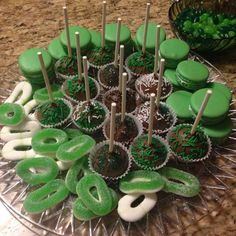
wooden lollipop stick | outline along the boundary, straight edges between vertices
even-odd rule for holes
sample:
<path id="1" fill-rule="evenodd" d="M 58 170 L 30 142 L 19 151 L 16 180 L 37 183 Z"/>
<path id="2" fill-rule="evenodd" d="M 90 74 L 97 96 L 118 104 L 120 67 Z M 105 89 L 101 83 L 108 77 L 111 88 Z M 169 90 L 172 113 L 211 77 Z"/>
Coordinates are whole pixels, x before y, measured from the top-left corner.
<path id="1" fill-rule="evenodd" d="M 147 3 L 146 13 L 144 27 L 144 34 L 143 41 L 142 50 L 143 54 L 145 54 L 146 48 L 147 33 L 148 29 L 148 24 L 150 12 L 150 3 Z"/>
<path id="2" fill-rule="evenodd" d="M 48 94 L 50 101 L 53 102 L 54 100 L 54 99 L 51 88 L 50 83 L 49 81 L 47 72 L 45 66 L 43 59 L 42 54 L 43 53 L 39 52 L 37 53 L 40 64 L 44 79 Z"/>
<path id="3" fill-rule="evenodd" d="M 120 93 L 122 89 L 122 76 L 123 72 L 124 56 L 124 45 L 120 45 L 120 53 L 119 68 L 119 89 Z"/>
<path id="4" fill-rule="evenodd" d="M 156 101 L 155 100 L 156 104 L 158 110 L 159 107 L 161 94 L 161 90 L 163 82 L 163 75 L 164 71 L 165 59 L 161 59 L 160 64 L 160 68 L 158 82 L 158 86 L 157 90 Z"/>
<path id="5" fill-rule="evenodd" d="M 76 37 L 76 51 L 77 59 L 78 75 L 78 79 L 81 80 L 82 78 L 82 72 L 81 57 L 80 42 L 80 36 L 79 32 L 77 32 L 75 33 Z"/>
<path id="6" fill-rule="evenodd" d="M 126 107 L 126 89 L 127 77 L 127 73 L 123 73 L 122 80 L 122 100 L 121 115 L 121 122 L 123 122 L 125 117 Z"/>
<path id="7" fill-rule="evenodd" d="M 114 141 L 115 124 L 115 120 L 116 108 L 116 103 L 112 103 L 111 106 L 111 112 L 110 127 L 110 133 L 109 148 L 109 152 L 112 152 L 113 151 Z"/>
<path id="8" fill-rule="evenodd" d="M 85 56 L 83 56 L 83 62 L 84 78 L 85 85 L 86 97 L 86 101 L 89 102 L 90 102 L 90 92 L 89 83 L 88 72 L 87 61 L 87 57 Z"/>
<path id="9" fill-rule="evenodd" d="M 102 10 L 102 33 L 101 37 L 102 35 L 101 42 L 101 47 L 104 48 L 105 44 L 105 32 L 106 16 L 106 1 L 103 1 Z"/>
<path id="10" fill-rule="evenodd" d="M 152 141 L 153 127 L 153 122 L 155 107 L 155 94 L 153 93 L 151 93 L 150 98 L 150 109 L 149 120 L 148 135 L 148 145 L 151 145 Z"/>
<path id="11" fill-rule="evenodd" d="M 120 39 L 121 23 L 121 18 L 118 18 L 117 23 L 116 36 L 116 40 L 115 53 L 114 64 L 116 68 L 118 65 L 118 55 L 119 51 Z"/>
<path id="12" fill-rule="evenodd" d="M 157 25 L 156 28 L 156 34 L 155 49 L 155 55 L 154 70 L 154 75 L 157 76 L 158 66 L 158 57 L 159 53 L 160 37 L 160 25 Z"/>
<path id="13" fill-rule="evenodd" d="M 67 7 L 65 5 L 63 8 L 64 14 L 65 28 L 66 32 L 67 44 L 68 56 L 71 57 L 72 57 L 72 52 L 70 40 L 69 26 L 68 19 Z"/>
<path id="14" fill-rule="evenodd" d="M 198 125 L 200 121 L 204 111 L 206 107 L 210 97 L 212 94 L 212 90 L 207 90 L 205 97 L 202 103 L 199 111 L 195 119 L 194 123 L 190 132 L 190 133 L 192 136 L 195 132 Z"/>

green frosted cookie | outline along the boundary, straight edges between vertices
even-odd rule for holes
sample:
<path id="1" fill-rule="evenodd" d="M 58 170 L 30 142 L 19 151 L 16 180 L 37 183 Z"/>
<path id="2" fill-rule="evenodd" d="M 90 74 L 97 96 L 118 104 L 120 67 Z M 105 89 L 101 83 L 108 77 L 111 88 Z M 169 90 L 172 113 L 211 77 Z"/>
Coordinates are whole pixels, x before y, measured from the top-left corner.
<path id="1" fill-rule="evenodd" d="M 23 108 L 21 105 L 13 103 L 5 103 L 0 105 L 0 125 L 12 126 L 16 126 L 22 123 L 25 118 L 25 113 Z"/>
<path id="2" fill-rule="evenodd" d="M 57 38 L 53 40 L 49 43 L 48 47 L 48 51 L 49 53 L 55 61 L 59 60 L 62 57 L 67 56 L 67 53 L 65 49 L 61 43 L 59 38 Z"/>
<path id="3" fill-rule="evenodd" d="M 45 102 L 45 101 L 49 100 L 49 98 L 48 93 L 46 88 L 42 88 L 37 90 L 36 90 L 33 96 L 34 99 L 39 103 Z M 51 88 L 53 93 L 53 97 L 56 98 L 62 98 L 63 96 L 63 92 L 62 94 L 61 87 L 58 85 L 55 84 L 51 85 Z"/>
<path id="4" fill-rule="evenodd" d="M 70 26 L 69 29 L 70 39 L 71 47 L 74 53 L 76 53 L 76 38 L 75 33 L 78 32 L 80 33 L 80 43 L 81 53 L 84 54 L 89 48 L 91 41 L 91 36 L 88 30 L 84 28 L 77 26 Z M 60 41 L 65 49 L 67 49 L 67 41 L 65 29 L 60 35 Z"/>
<path id="5" fill-rule="evenodd" d="M 166 69 L 164 72 L 164 76 L 168 82 L 169 81 L 175 88 L 179 89 L 177 88 L 180 88 L 180 85 L 177 80 L 176 74 L 176 70 L 174 69 Z"/>
<path id="6" fill-rule="evenodd" d="M 204 111 L 202 116 L 201 121 L 204 124 L 216 124 L 224 120 L 229 110 L 229 106 L 230 104 L 228 100 L 225 95 L 215 90 L 210 97 L 207 105 Z M 208 88 L 204 88 L 199 90 L 194 93 L 193 94 L 190 101 L 190 106 L 193 113 L 196 116 L 200 108 L 204 98 L 207 92 Z"/>
<path id="7" fill-rule="evenodd" d="M 146 44 L 146 50 L 151 53 L 154 54 L 155 54 L 155 50 L 156 32 L 156 28 L 157 24 L 156 24 L 152 22 L 148 23 L 147 39 Z M 138 47 L 139 48 L 141 49 L 142 48 L 144 33 L 144 24 L 142 24 L 137 30 L 135 36 L 135 41 Z M 166 34 L 164 28 L 161 27 L 160 30 L 160 45 L 166 38 Z"/>
<path id="8" fill-rule="evenodd" d="M 208 83 L 207 86 L 207 87 L 211 88 L 211 89 L 214 93 L 214 90 L 216 90 L 225 95 L 227 99 L 231 102 L 232 98 L 232 93 L 230 89 L 224 84 L 215 82 L 210 82 L 212 83 Z"/>
<path id="9" fill-rule="evenodd" d="M 178 119 L 186 121 L 191 120 L 193 117 L 192 113 L 189 108 L 192 93 L 186 91 L 180 90 L 173 93 L 167 98 L 166 102 L 174 111 L 175 112 Z"/>
<path id="10" fill-rule="evenodd" d="M 89 32 L 91 36 L 91 41 L 93 48 L 98 47 L 102 46 L 101 45 L 101 33 L 94 30 L 89 30 Z"/>
<path id="11" fill-rule="evenodd" d="M 165 60 L 165 67 L 167 68 L 171 68 L 175 69 L 180 62 L 188 58 L 188 54 L 190 49 L 187 43 L 181 40 L 174 38 L 170 39 L 168 39 L 164 41 L 160 44 L 160 51 L 159 51 L 161 58 L 164 58 Z"/>
<path id="12" fill-rule="evenodd" d="M 204 131 L 210 138 L 213 144 L 218 145 L 216 144 L 221 144 L 228 138 L 231 133 L 233 128 L 233 124 L 232 120 L 228 117 L 221 122 L 216 125 L 207 125 L 201 126 Z"/>
<path id="13" fill-rule="evenodd" d="M 209 74 L 208 68 L 203 64 L 199 62 L 191 60 L 186 60 L 179 63 L 176 69 L 177 80 L 180 85 L 185 88 L 191 90 L 196 90 L 205 87 Z"/>

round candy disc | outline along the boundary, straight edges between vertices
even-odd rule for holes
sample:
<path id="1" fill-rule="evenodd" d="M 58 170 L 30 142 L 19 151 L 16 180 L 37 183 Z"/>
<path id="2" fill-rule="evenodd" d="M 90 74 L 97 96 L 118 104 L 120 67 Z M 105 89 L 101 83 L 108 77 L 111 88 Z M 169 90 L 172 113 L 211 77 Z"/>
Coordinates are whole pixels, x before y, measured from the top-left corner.
<path id="1" fill-rule="evenodd" d="M 59 38 L 57 38 L 53 40 L 49 43 L 48 47 L 48 51 L 49 53 L 55 61 L 56 61 L 65 56 L 67 56 L 67 54 L 61 43 Z"/>

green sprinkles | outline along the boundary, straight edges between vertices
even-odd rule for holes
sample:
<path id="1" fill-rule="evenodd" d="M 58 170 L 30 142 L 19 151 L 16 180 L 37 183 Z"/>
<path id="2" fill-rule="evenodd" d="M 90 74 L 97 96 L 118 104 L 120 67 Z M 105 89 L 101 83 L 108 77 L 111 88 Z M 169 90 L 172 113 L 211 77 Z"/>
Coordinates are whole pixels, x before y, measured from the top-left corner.
<path id="1" fill-rule="evenodd" d="M 154 56 L 151 54 L 146 52 L 144 55 L 142 52 L 135 52 L 137 53 L 132 54 L 128 62 L 128 66 L 131 71 L 138 74 L 143 74 L 152 73 L 154 68 Z"/>
<path id="2" fill-rule="evenodd" d="M 65 56 L 65 57 L 60 58 L 58 63 L 57 70 L 60 73 L 64 75 L 74 75 L 78 73 L 77 61 L 75 56 L 69 57 Z"/>
<path id="3" fill-rule="evenodd" d="M 208 145 L 208 141 L 203 131 L 200 127 L 197 127 L 196 132 L 192 135 L 190 134 L 191 130 L 191 126 L 178 125 L 180 126 L 176 126 L 171 135 L 169 139 L 169 144 L 173 152 L 180 157 L 184 159 L 198 159 L 202 158 L 207 154 L 209 146 Z"/>
<path id="4" fill-rule="evenodd" d="M 79 100 L 79 97 L 81 93 L 85 95 L 86 91 L 85 87 L 84 78 L 83 76 L 80 80 L 77 75 L 71 79 L 67 80 L 67 87 L 68 95 L 73 98 L 77 100 Z M 91 98 L 94 98 L 96 96 L 97 92 L 97 90 L 95 82 L 89 77 L 89 85 Z"/>
<path id="5" fill-rule="evenodd" d="M 147 144 L 148 136 L 144 135 L 139 137 L 139 138 L 135 140 L 131 147 L 131 153 L 134 158 L 134 159 L 140 166 L 148 168 L 154 168 L 163 163 L 167 157 L 168 151 L 165 145 L 160 140 L 155 137 L 152 137 L 152 143 L 149 147 Z"/>
<path id="6" fill-rule="evenodd" d="M 40 105 L 36 108 L 36 114 L 40 121 L 43 125 L 54 125 L 59 123 L 65 120 L 68 116 L 70 112 L 70 107 L 61 99 L 57 99 L 53 102 L 49 101 Z"/>
<path id="7" fill-rule="evenodd" d="M 100 47 L 96 47 L 93 49 L 91 51 L 88 55 L 88 59 L 90 63 L 99 66 L 104 65 L 109 63 L 113 61 L 114 59 L 114 51 L 111 47 L 105 46 L 104 48 Z"/>

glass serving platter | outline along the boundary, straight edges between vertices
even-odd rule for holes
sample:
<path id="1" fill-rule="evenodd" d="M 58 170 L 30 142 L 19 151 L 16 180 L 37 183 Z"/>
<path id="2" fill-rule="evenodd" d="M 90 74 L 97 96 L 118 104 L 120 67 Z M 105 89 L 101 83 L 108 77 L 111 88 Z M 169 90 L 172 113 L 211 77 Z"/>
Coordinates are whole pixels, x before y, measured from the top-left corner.
<path id="1" fill-rule="evenodd" d="M 12 215 L 30 230 L 37 235 L 64 235 L 68 236 L 77 235 L 118 235 L 167 235 L 182 231 L 191 225 L 194 224 L 215 209 L 220 207 L 223 200 L 231 191 L 233 187 L 232 183 L 236 176 L 236 100 L 234 99 L 231 104 L 229 115 L 233 121 L 234 125 L 233 131 L 228 139 L 222 146 L 214 146 L 211 157 L 208 161 L 191 164 L 179 163 L 173 160 L 169 161 L 167 166 L 172 166 L 191 173 L 198 177 L 201 184 L 201 191 L 199 195 L 193 198 L 185 198 L 172 194 L 161 192 L 157 193 L 158 199 L 157 203 L 153 210 L 141 220 L 135 223 L 128 223 L 120 219 L 115 210 L 107 216 L 98 218 L 88 222 L 79 221 L 73 216 L 71 205 L 75 197 L 71 195 L 67 200 L 53 208 L 35 216 L 31 216 L 26 213 L 23 208 L 23 202 L 28 193 L 35 189 L 22 181 L 16 174 L 14 168 L 17 162 L 11 161 L 6 161 L 0 157 L 0 199 Z M 1 103 L 9 95 L 20 77 L 16 66 L 15 65 L 1 81 L 9 84 L 9 89 L 0 88 L 0 97 Z M 207 66 L 210 72 L 209 80 L 225 83 L 221 72 L 212 65 L 197 54 L 191 53 L 190 58 L 203 63 Z M 0 140 L 0 150 L 4 144 Z M 60 177 L 64 178 L 62 173 Z"/>

